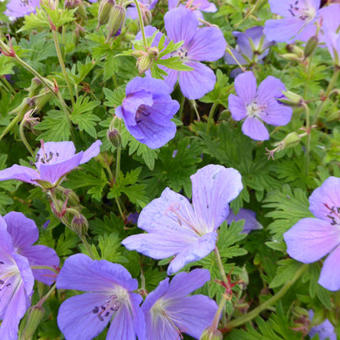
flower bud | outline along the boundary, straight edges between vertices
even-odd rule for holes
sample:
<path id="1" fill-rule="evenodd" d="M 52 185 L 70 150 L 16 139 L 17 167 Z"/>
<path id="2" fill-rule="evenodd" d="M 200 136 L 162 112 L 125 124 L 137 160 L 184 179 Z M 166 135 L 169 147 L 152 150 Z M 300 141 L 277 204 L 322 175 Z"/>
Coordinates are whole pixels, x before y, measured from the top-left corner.
<path id="1" fill-rule="evenodd" d="M 28 340 L 32 339 L 35 332 L 43 318 L 45 312 L 43 308 L 39 306 L 34 306 L 30 309 L 27 321 L 23 330 L 21 333 L 20 339 L 24 340 Z"/>
<path id="2" fill-rule="evenodd" d="M 125 22 L 126 8 L 120 5 L 115 5 L 111 8 L 110 12 L 107 27 L 108 34 L 107 41 L 113 36 L 115 36 L 120 31 L 123 26 Z"/>
<path id="3" fill-rule="evenodd" d="M 97 28 L 98 28 L 102 25 L 106 24 L 108 22 L 110 15 L 111 10 L 115 4 L 115 1 L 113 0 L 101 0 L 99 5 L 98 12 L 98 24 Z"/>
<path id="4" fill-rule="evenodd" d="M 150 10 L 146 8 L 142 10 L 142 19 L 145 26 L 150 25 L 152 20 L 152 14 Z"/>
<path id="5" fill-rule="evenodd" d="M 291 53 L 286 53 L 288 54 L 282 54 L 281 57 L 283 57 L 285 59 L 292 61 L 301 61 L 301 57 L 299 57 L 295 54 Z"/>
<path id="6" fill-rule="evenodd" d="M 305 44 L 304 53 L 304 57 L 307 58 L 313 53 L 315 49 L 318 45 L 318 40 L 317 36 L 312 36 L 308 41 L 306 45 Z"/>
<path id="7" fill-rule="evenodd" d="M 290 53 L 292 53 L 296 55 L 297 57 L 302 58 L 304 57 L 304 51 L 299 47 L 295 45 L 290 45 L 290 44 L 286 46 L 287 51 Z"/>
<path id="8" fill-rule="evenodd" d="M 145 55 L 138 58 L 137 61 L 136 65 L 139 73 L 142 74 L 146 72 L 150 67 L 153 61 L 153 60 L 149 55 Z"/>
<path id="9" fill-rule="evenodd" d="M 303 97 L 293 92 L 289 91 L 283 91 L 283 96 L 284 94 L 285 98 L 280 98 L 279 101 L 285 104 L 292 106 L 301 106 L 304 101 Z"/>
<path id="10" fill-rule="evenodd" d="M 116 128 L 110 127 L 107 132 L 107 136 L 108 140 L 112 143 L 113 146 L 118 147 L 121 143 L 121 137 L 119 132 Z"/>
<path id="11" fill-rule="evenodd" d="M 75 232 L 80 236 L 82 236 L 86 234 L 88 230 L 88 222 L 86 218 L 81 214 L 77 215 L 79 216 L 74 216 L 71 223 L 71 229 Z"/>
<path id="12" fill-rule="evenodd" d="M 223 336 L 221 332 L 220 331 L 216 329 L 214 330 L 209 327 L 203 332 L 200 338 L 200 340 L 223 340 Z"/>

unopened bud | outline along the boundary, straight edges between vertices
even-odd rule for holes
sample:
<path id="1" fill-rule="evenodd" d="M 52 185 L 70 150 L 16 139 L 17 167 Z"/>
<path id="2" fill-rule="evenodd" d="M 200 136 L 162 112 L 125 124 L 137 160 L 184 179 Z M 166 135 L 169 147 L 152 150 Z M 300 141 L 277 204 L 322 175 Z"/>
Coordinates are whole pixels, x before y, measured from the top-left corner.
<path id="1" fill-rule="evenodd" d="M 297 55 L 292 53 L 288 53 L 286 54 L 282 54 L 281 57 L 283 57 L 285 59 L 292 61 L 301 61 L 302 58 L 297 56 Z"/>
<path id="2" fill-rule="evenodd" d="M 88 230 L 88 222 L 86 218 L 81 214 L 77 215 L 79 216 L 74 216 L 71 223 L 71 229 L 79 235 L 82 236 L 86 234 Z"/>
<path id="3" fill-rule="evenodd" d="M 28 92 L 28 97 L 32 97 L 37 94 L 39 89 L 42 87 L 42 83 L 41 80 L 35 77 L 35 78 L 32 79 L 30 86 L 26 89 Z"/>
<path id="4" fill-rule="evenodd" d="M 153 58 L 150 57 L 150 55 L 145 55 L 143 56 L 138 58 L 137 61 L 136 65 L 137 65 L 138 72 L 141 74 L 145 73 L 150 67 L 153 61 Z"/>
<path id="5" fill-rule="evenodd" d="M 301 106 L 304 101 L 303 97 L 291 91 L 283 91 L 283 96 L 284 94 L 285 98 L 280 98 L 279 101 L 285 104 L 292 106 Z"/>
<path id="6" fill-rule="evenodd" d="M 304 53 L 303 49 L 295 45 L 287 45 L 286 47 L 287 51 L 296 55 L 297 57 L 302 58 L 304 57 Z"/>
<path id="7" fill-rule="evenodd" d="M 43 308 L 39 306 L 34 306 L 30 308 L 28 318 L 24 328 L 22 332 L 21 333 L 20 339 L 24 340 L 28 340 L 32 339 L 35 332 L 42 320 L 45 312 Z"/>
<path id="8" fill-rule="evenodd" d="M 145 8 L 142 11 L 142 19 L 145 26 L 150 25 L 152 20 L 152 14 L 150 10 Z"/>
<path id="9" fill-rule="evenodd" d="M 114 5 L 111 9 L 107 26 L 108 35 L 107 39 L 108 41 L 111 37 L 116 35 L 121 29 L 125 22 L 126 8 L 120 5 Z"/>
<path id="10" fill-rule="evenodd" d="M 200 338 L 200 340 L 223 340 L 223 336 L 221 332 L 220 331 L 216 329 L 213 329 L 210 327 L 203 332 Z"/>
<path id="11" fill-rule="evenodd" d="M 111 142 L 113 146 L 118 147 L 121 143 L 121 137 L 119 131 L 115 128 L 110 127 L 108 131 L 107 132 L 107 137 L 110 142 Z"/>
<path id="12" fill-rule="evenodd" d="M 99 5 L 98 12 L 98 28 L 102 25 L 106 24 L 108 22 L 110 15 L 111 10 L 115 4 L 115 1 L 113 0 L 101 0 Z"/>
<path id="13" fill-rule="evenodd" d="M 305 44 L 304 53 L 304 57 L 307 58 L 313 53 L 315 49 L 318 45 L 318 40 L 317 36 L 312 36 L 308 41 L 306 45 Z"/>

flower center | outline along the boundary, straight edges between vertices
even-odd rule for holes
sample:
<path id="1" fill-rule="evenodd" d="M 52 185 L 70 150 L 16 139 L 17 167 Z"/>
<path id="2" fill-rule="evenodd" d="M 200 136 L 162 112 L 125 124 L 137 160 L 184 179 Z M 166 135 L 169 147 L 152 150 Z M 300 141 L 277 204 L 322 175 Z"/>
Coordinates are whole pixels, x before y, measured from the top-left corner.
<path id="1" fill-rule="evenodd" d="M 306 21 L 310 21 L 315 18 L 316 13 L 316 9 L 311 6 L 307 6 L 307 7 L 298 0 L 295 1 L 289 5 L 289 9 L 288 10 L 293 17 L 296 17 L 302 20 Z M 306 4 L 309 5 L 309 3 Z"/>
<path id="2" fill-rule="evenodd" d="M 139 106 L 135 116 L 136 122 L 137 124 L 141 123 L 144 119 L 146 117 L 150 115 L 150 112 L 148 110 L 148 106 L 143 104 Z"/>
<path id="3" fill-rule="evenodd" d="M 255 100 L 248 105 L 246 109 L 247 111 L 247 115 L 250 117 L 261 118 L 261 114 L 263 113 L 266 108 L 266 106 L 264 105 L 259 105 Z"/>
<path id="4" fill-rule="evenodd" d="M 183 47 L 181 47 L 176 51 L 172 53 L 172 56 L 175 57 L 179 57 L 182 61 L 186 60 L 188 56 L 188 52 L 187 49 L 182 46 Z"/>
<path id="5" fill-rule="evenodd" d="M 331 221 L 331 225 L 339 225 L 340 227 L 340 207 L 332 206 L 331 208 L 328 204 L 324 203 L 324 205 L 328 210 L 329 212 L 327 216 L 330 220 Z"/>
<path id="6" fill-rule="evenodd" d="M 17 266 L 12 264 L 9 265 L 4 263 L 3 261 L 0 261 L 0 274 L 1 272 L 0 279 L 0 292 L 4 290 L 5 289 L 9 288 L 12 284 L 10 281 L 12 281 L 13 276 L 17 276 L 19 274 L 19 270 Z"/>
<path id="7" fill-rule="evenodd" d="M 38 152 L 36 156 L 35 162 L 44 164 L 53 163 L 57 161 L 59 157 L 60 156 L 58 152 L 55 153 L 51 152 L 48 153 L 42 152 L 42 154 L 41 154 Z"/>

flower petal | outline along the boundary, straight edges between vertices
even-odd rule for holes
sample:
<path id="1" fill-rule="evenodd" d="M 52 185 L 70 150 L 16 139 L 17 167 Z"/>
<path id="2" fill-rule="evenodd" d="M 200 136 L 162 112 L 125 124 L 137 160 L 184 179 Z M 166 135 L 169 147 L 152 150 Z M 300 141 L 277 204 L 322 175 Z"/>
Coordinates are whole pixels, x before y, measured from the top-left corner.
<path id="1" fill-rule="evenodd" d="M 148 294 L 145 300 L 142 305 L 142 309 L 145 313 L 146 316 L 148 316 L 147 312 L 151 309 L 158 299 L 159 299 L 164 296 L 167 292 L 169 288 L 169 278 L 167 277 L 159 283 L 157 287 L 153 291 Z"/>
<path id="2" fill-rule="evenodd" d="M 163 80 L 159 79 L 155 79 L 147 76 L 148 77 L 141 78 L 143 77 L 136 77 L 127 84 L 126 89 L 126 95 L 133 94 L 142 90 L 146 91 L 150 93 L 155 93 L 165 95 L 171 94 L 171 90 Z M 146 105 L 150 105 L 153 103 L 142 103 Z M 136 105 L 139 106 L 140 104 Z"/>
<path id="3" fill-rule="evenodd" d="M 171 275 L 183 268 L 187 264 L 191 262 L 197 261 L 207 256 L 215 247 L 217 236 L 217 232 L 212 232 L 204 235 L 200 237 L 197 241 L 193 243 L 187 248 L 180 252 L 170 263 L 167 271 L 168 275 Z"/>
<path id="4" fill-rule="evenodd" d="M 329 256 L 326 259 L 323 264 L 323 265 L 318 283 L 325 288 L 331 291 L 336 291 L 340 290 L 340 268 L 339 264 L 340 258 L 340 246 L 339 246 L 334 250 L 333 250 Z"/>
<path id="5" fill-rule="evenodd" d="M 337 226 L 333 226 L 322 220 L 314 218 L 304 218 L 297 223 L 289 230 L 284 235 L 284 239 L 287 245 L 287 253 L 293 258 L 304 263 L 311 263 L 318 260 L 333 250 L 336 246 L 340 244 L 340 231 Z"/>
<path id="6" fill-rule="evenodd" d="M 305 29 L 306 25 L 305 21 L 301 20 L 295 17 L 291 18 L 274 20 L 267 20 L 264 27 L 264 33 L 269 41 L 284 42 L 291 42 L 297 39 L 299 33 L 303 33 L 304 28 Z"/>
<path id="7" fill-rule="evenodd" d="M 269 76 L 263 80 L 259 86 L 257 92 L 257 100 L 259 104 L 263 104 L 263 105 L 267 104 L 267 102 L 274 98 L 278 98 L 283 97 L 283 93 L 282 92 L 286 90 L 285 86 L 282 82 L 282 81 L 277 78 L 272 76 Z"/>
<path id="8" fill-rule="evenodd" d="M 188 62 L 187 65 L 194 69 L 190 71 L 183 71 L 179 73 L 179 84 L 183 95 L 189 99 L 199 99 L 207 93 L 213 90 L 216 82 L 216 77 L 214 73 L 210 68 L 203 64 L 198 62 Z"/>
<path id="9" fill-rule="evenodd" d="M 245 221 L 242 233 L 246 233 L 247 234 L 253 230 L 254 230 L 262 229 L 263 227 L 256 219 L 256 214 L 254 211 L 247 209 L 241 208 L 237 214 L 236 216 L 233 212 L 234 211 L 230 211 L 229 216 L 228 214 L 227 221 L 230 225 L 232 221 L 236 221 L 243 220 Z"/>
<path id="10" fill-rule="evenodd" d="M 250 104 L 254 99 L 256 96 L 256 90 L 257 88 L 256 79 L 252 71 L 247 71 L 237 76 L 235 80 L 235 89 L 237 94 L 242 100 L 246 106 Z"/>
<path id="11" fill-rule="evenodd" d="M 164 17 L 165 29 L 168 37 L 175 42 L 184 41 L 184 46 L 190 42 L 195 33 L 198 28 L 198 21 L 194 14 L 188 9 L 184 7 L 179 7 L 168 11 Z"/>
<path id="12" fill-rule="evenodd" d="M 195 214 L 198 219 L 196 228 L 203 233 L 214 231 L 222 224 L 229 214 L 229 202 L 236 198 L 243 189 L 242 181 L 240 173 L 236 170 L 232 168 L 226 168 L 222 166 L 210 164 L 200 169 L 191 177 L 192 185 L 192 198 Z"/>
<path id="13" fill-rule="evenodd" d="M 71 289 L 85 291 L 112 291 L 113 285 L 117 284 L 129 290 L 135 290 L 138 286 L 137 280 L 133 279 L 128 271 L 123 266 L 109 262 L 105 260 L 93 260 L 86 255 L 82 254 L 76 254 L 67 258 L 57 278 L 57 289 Z"/>
<path id="14" fill-rule="evenodd" d="M 110 317 L 99 319 L 98 314 L 93 312 L 95 308 L 105 304 L 109 295 L 97 293 L 86 293 L 79 295 L 73 296 L 62 303 L 59 309 L 57 320 L 60 329 L 67 340 L 91 340 L 102 332 L 110 320 Z"/>
<path id="15" fill-rule="evenodd" d="M 247 111 L 246 106 L 243 100 L 239 97 L 234 95 L 235 94 L 230 94 L 228 98 L 228 107 L 231 113 L 233 119 L 237 121 L 241 120 L 245 118 L 247 114 Z"/>
<path id="16" fill-rule="evenodd" d="M 316 217 L 327 221 L 331 221 L 330 217 L 336 217 L 332 211 L 333 207 L 336 211 L 340 206 L 340 178 L 335 177 L 331 176 L 332 177 L 327 178 L 319 188 L 315 189 L 309 198 L 310 206 L 310 210 Z"/>
<path id="17" fill-rule="evenodd" d="M 204 27 L 197 30 L 190 43 L 187 48 L 188 48 L 188 57 L 193 60 L 200 61 L 215 61 L 219 59 L 224 55 L 226 48 L 226 43 L 223 35 L 220 29 L 216 27 Z"/>
<path id="18" fill-rule="evenodd" d="M 269 135 L 268 131 L 264 125 L 259 119 L 251 117 L 247 117 L 242 126 L 242 132 L 249 137 L 255 140 L 263 141 L 269 139 Z"/>
<path id="19" fill-rule="evenodd" d="M 24 256 L 29 260 L 31 266 L 48 266 L 56 269 L 59 265 L 59 258 L 54 249 L 48 247 L 43 245 L 36 245 L 29 247 L 23 248 L 20 253 Z M 57 275 L 53 271 L 45 269 L 34 269 L 33 272 L 35 279 L 44 283 L 48 285 L 52 284 L 56 279 Z"/>
<path id="20" fill-rule="evenodd" d="M 17 180 L 35 185 L 37 185 L 37 183 L 33 180 L 41 178 L 40 177 L 39 173 L 35 170 L 31 168 L 23 166 L 15 165 L 14 165 L 9 168 L 0 171 L 0 181 L 11 180 Z"/>
<path id="21" fill-rule="evenodd" d="M 83 164 L 87 162 L 98 155 L 100 152 L 100 147 L 102 144 L 103 143 L 99 140 L 97 140 L 85 151 L 84 151 L 81 159 L 80 164 Z"/>
<path id="22" fill-rule="evenodd" d="M 290 121 L 292 117 L 293 112 L 292 108 L 283 104 L 278 103 L 275 99 L 272 99 L 267 102 L 267 107 L 264 112 L 261 112 L 260 116 L 263 121 L 268 124 L 276 126 L 282 126 L 287 125 Z"/>
<path id="23" fill-rule="evenodd" d="M 24 248 L 31 245 L 38 240 L 39 234 L 38 228 L 33 220 L 28 218 L 23 214 L 19 212 L 13 212 L 15 211 L 9 213 L 4 216 L 4 220 L 6 221 L 8 233 L 11 235 L 14 247 L 17 248 Z"/>

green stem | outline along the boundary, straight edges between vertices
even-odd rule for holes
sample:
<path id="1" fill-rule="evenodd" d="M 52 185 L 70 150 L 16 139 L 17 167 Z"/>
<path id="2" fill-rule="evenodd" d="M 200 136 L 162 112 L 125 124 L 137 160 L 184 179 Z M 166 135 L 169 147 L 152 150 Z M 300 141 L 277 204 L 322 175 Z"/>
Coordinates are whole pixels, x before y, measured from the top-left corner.
<path id="1" fill-rule="evenodd" d="M 24 114 L 22 113 L 23 114 L 19 114 L 14 118 L 12 120 L 9 124 L 1 134 L 0 137 L 0 142 L 4 136 L 21 120 Z"/>
<path id="2" fill-rule="evenodd" d="M 179 116 L 179 117 L 182 122 L 183 122 L 183 118 L 184 118 L 183 114 L 184 110 L 185 98 L 183 94 L 182 95 L 180 103 Z"/>
<path id="3" fill-rule="evenodd" d="M 34 157 L 34 153 L 32 149 L 25 136 L 24 129 L 25 119 L 23 119 L 20 124 L 19 129 L 19 134 L 22 141 L 26 148 L 32 156 L 33 157 Z"/>
<path id="4" fill-rule="evenodd" d="M 31 265 L 31 269 L 36 270 L 49 270 L 55 273 L 56 274 L 58 274 L 58 271 L 52 267 L 43 265 L 33 265 L 32 267 Z"/>
<path id="5" fill-rule="evenodd" d="M 306 130 L 307 136 L 306 155 L 306 176 L 308 176 L 309 172 L 310 157 L 310 153 L 311 135 L 311 129 L 310 114 L 310 110 L 308 106 L 304 101 L 302 105 L 304 107 L 306 115 Z"/>
<path id="6" fill-rule="evenodd" d="M 5 76 L 3 76 L 2 79 L 3 82 L 11 93 L 14 95 L 16 94 L 16 93 L 12 86 L 7 80 Z"/>
<path id="7" fill-rule="evenodd" d="M 208 119 L 208 126 L 211 125 L 213 125 L 214 119 L 214 114 L 216 109 L 218 105 L 216 102 L 214 102 L 209 112 Z"/>
<path id="8" fill-rule="evenodd" d="M 147 50 L 148 46 L 145 32 L 143 18 L 142 19 L 142 14 L 140 6 L 138 0 L 134 0 L 134 2 L 136 6 L 138 14 L 140 26 L 141 31 L 142 35 L 143 42 L 145 50 Z"/>
<path id="9" fill-rule="evenodd" d="M 52 29 L 52 31 L 53 39 L 59 62 L 65 81 L 69 90 L 70 97 L 71 97 L 72 106 L 73 108 L 75 104 L 74 100 L 74 96 L 71 84 L 68 76 L 63 58 L 61 51 L 59 42 L 58 38 L 58 34 L 56 30 Z"/>
<path id="10" fill-rule="evenodd" d="M 326 99 L 322 101 L 318 107 L 314 116 L 314 122 L 316 122 L 320 113 L 321 113 L 323 109 L 325 104 L 329 98 L 329 95 L 333 89 L 340 73 L 340 69 L 338 66 L 335 70 L 327 88 L 325 95 Z"/>
<path id="11" fill-rule="evenodd" d="M 35 306 L 35 307 L 40 308 L 41 308 L 43 304 L 49 297 L 54 291 L 56 287 L 56 283 L 54 283 L 47 293 L 41 298 Z"/>
<path id="12" fill-rule="evenodd" d="M 117 148 L 116 164 L 115 175 L 115 182 L 117 182 L 119 176 L 120 170 L 121 152 L 121 145 L 118 145 Z M 125 220 L 125 216 L 123 212 L 118 198 L 116 196 L 115 200 L 120 214 L 123 220 Z"/>
<path id="13" fill-rule="evenodd" d="M 283 297 L 286 293 L 302 275 L 307 269 L 308 265 L 304 263 L 295 273 L 292 279 L 287 281 L 285 285 L 272 297 L 250 312 L 238 318 L 231 321 L 226 328 L 221 331 L 224 333 L 229 332 L 234 328 L 242 325 L 250 321 L 259 315 L 263 311 L 267 309 L 276 302 Z"/>
<path id="14" fill-rule="evenodd" d="M 217 264 L 223 281 L 228 287 L 229 285 L 229 283 L 226 275 L 225 272 L 222 261 L 219 251 L 217 247 L 217 245 L 214 250 L 215 255 Z"/>
<path id="15" fill-rule="evenodd" d="M 244 21 L 248 19 L 250 15 L 262 5 L 263 2 L 264 4 L 264 0 L 257 0 L 254 6 L 249 10 L 247 12 L 244 18 L 239 21 L 239 22 L 235 24 L 235 28 L 236 28 L 241 25 Z"/>
<path id="16" fill-rule="evenodd" d="M 87 240 L 85 236 L 79 236 L 83 244 L 91 258 L 93 259 L 95 258 L 91 247 Z"/>
<path id="17" fill-rule="evenodd" d="M 240 68 L 242 71 L 243 72 L 247 71 L 246 70 L 240 63 L 235 56 L 232 51 L 229 47 L 226 47 L 226 52 L 233 58 L 236 63 Z"/>

